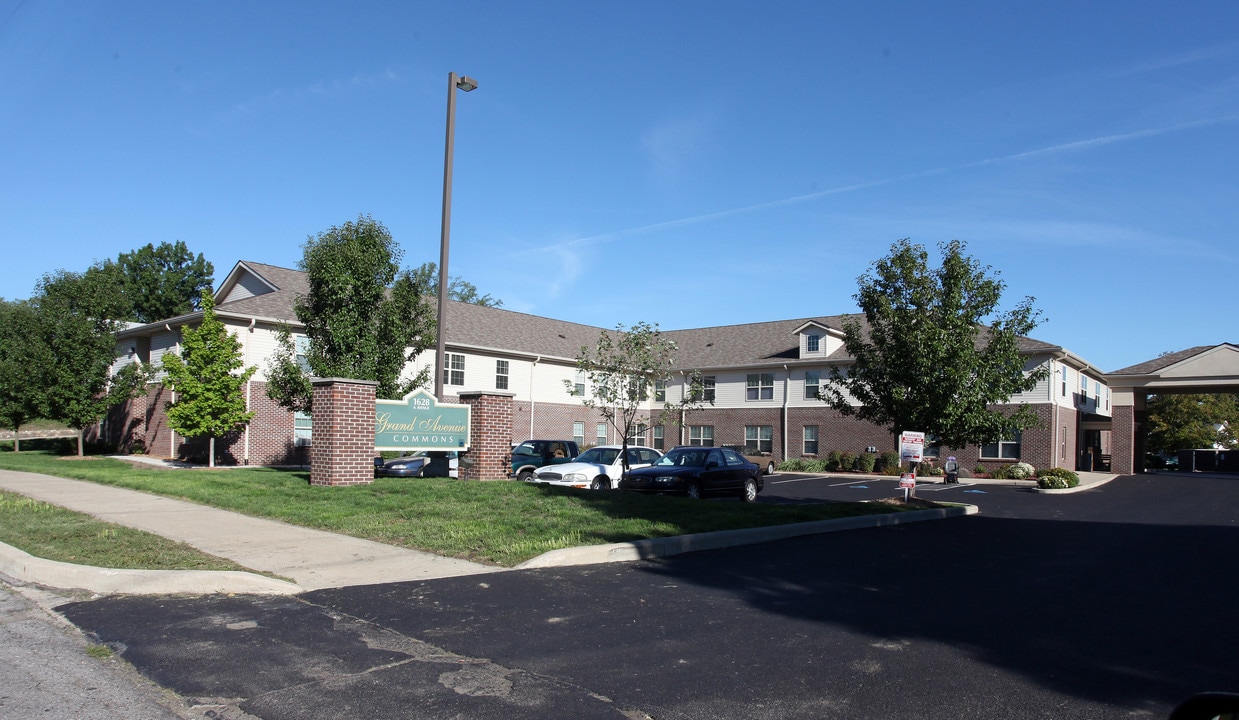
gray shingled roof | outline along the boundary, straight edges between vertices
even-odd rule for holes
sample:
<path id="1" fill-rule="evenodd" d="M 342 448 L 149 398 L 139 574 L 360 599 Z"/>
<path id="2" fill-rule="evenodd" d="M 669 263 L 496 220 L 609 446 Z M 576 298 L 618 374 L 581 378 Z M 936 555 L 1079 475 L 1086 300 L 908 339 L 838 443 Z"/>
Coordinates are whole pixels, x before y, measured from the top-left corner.
<path id="1" fill-rule="evenodd" d="M 1165 354 L 1157 358 L 1108 373 L 1110 375 L 1138 375 L 1153 374 L 1182 361 L 1198 355 L 1217 346 L 1211 345 L 1207 346 L 1198 346 L 1176 352 Z"/>
<path id="2" fill-rule="evenodd" d="M 800 360 L 796 329 L 811 321 L 839 331 L 849 319 L 865 324 L 864 314 L 844 314 L 692 329 L 663 331 L 663 336 L 678 344 L 677 363 L 681 367 L 699 369 L 768 365 L 772 363 L 821 363 L 823 359 Z M 583 347 L 594 347 L 603 328 L 564 321 L 498 308 L 450 301 L 447 310 L 447 342 L 452 346 L 481 348 L 546 357 L 574 359 Z M 245 260 L 238 264 L 278 288 L 274 292 L 220 304 L 217 313 L 295 321 L 294 304 L 296 296 L 309 292 L 304 272 Z M 1020 349 L 1030 353 L 1059 351 L 1061 347 L 1030 338 L 1020 338 Z M 846 361 L 849 357 L 840 347 L 827 360 Z"/>

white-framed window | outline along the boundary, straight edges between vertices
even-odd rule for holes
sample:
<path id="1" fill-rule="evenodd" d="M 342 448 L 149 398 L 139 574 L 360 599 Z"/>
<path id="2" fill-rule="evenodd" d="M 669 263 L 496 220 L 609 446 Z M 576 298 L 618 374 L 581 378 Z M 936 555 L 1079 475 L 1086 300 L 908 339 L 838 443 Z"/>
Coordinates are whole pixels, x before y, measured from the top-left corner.
<path id="1" fill-rule="evenodd" d="M 805 371 L 805 378 L 804 399 L 818 399 L 820 388 L 820 381 L 821 371 Z"/>
<path id="2" fill-rule="evenodd" d="M 596 445 L 603 445 L 608 443 L 608 427 L 606 423 L 596 423 Z"/>
<path id="3" fill-rule="evenodd" d="M 1111 390 L 1107 387 L 1105 391 L 1105 408 L 1107 411 L 1110 410 L 1111 394 Z"/>
<path id="4" fill-rule="evenodd" d="M 1021 433 L 1017 429 L 1011 439 L 1003 440 L 999 442 L 986 444 L 981 446 L 980 455 L 981 459 L 988 459 L 1019 460 L 1021 451 Z"/>
<path id="5" fill-rule="evenodd" d="M 709 425 L 689 426 L 689 445 L 712 447 L 714 444 L 714 427 Z"/>
<path id="6" fill-rule="evenodd" d="M 574 442 L 576 442 L 578 447 L 584 446 L 585 442 L 585 422 L 573 422 L 573 436 Z"/>
<path id="7" fill-rule="evenodd" d="M 773 426 L 769 425 L 762 425 L 760 426 L 746 426 L 745 435 L 745 444 L 747 452 L 768 453 L 772 452 Z"/>
<path id="8" fill-rule="evenodd" d="M 693 400 L 699 402 L 704 402 L 712 404 L 715 402 L 716 392 L 716 376 L 701 376 L 700 391 L 693 394 Z"/>
<path id="9" fill-rule="evenodd" d="M 585 395 L 585 372 L 582 370 L 577 370 L 575 376 L 573 388 L 571 395 L 580 397 Z"/>
<path id="10" fill-rule="evenodd" d="M 765 400 L 773 399 L 774 383 L 774 377 L 772 373 L 756 373 L 747 375 L 746 384 L 746 401 Z"/>
<path id="11" fill-rule="evenodd" d="M 464 385 L 465 357 L 463 354 L 445 353 L 444 376 L 444 384 L 460 386 Z"/>
<path id="12" fill-rule="evenodd" d="M 818 452 L 818 425 L 803 426 L 803 454 L 808 455 L 816 455 Z"/>
<path id="13" fill-rule="evenodd" d="M 496 360 L 496 375 L 495 388 L 501 390 L 509 389 L 510 363 L 508 360 Z"/>
<path id="14" fill-rule="evenodd" d="M 820 335 L 814 334 L 807 335 L 807 352 L 818 352 L 820 349 Z"/>
<path id="15" fill-rule="evenodd" d="M 294 446 L 305 446 L 312 444 L 312 419 L 311 415 L 300 411 L 294 412 Z"/>
<path id="16" fill-rule="evenodd" d="M 308 357 L 310 345 L 310 340 L 307 336 L 301 335 L 297 335 L 293 337 L 294 343 L 295 361 L 301 370 L 306 373 L 310 373 L 311 369 L 308 361 Z"/>
<path id="17" fill-rule="evenodd" d="M 664 430 L 664 426 L 658 425 L 653 427 L 653 447 L 659 450 L 663 450 L 665 445 Z"/>
<path id="18" fill-rule="evenodd" d="M 1065 366 L 1060 368 L 1061 382 L 1061 396 L 1066 398 L 1068 390 L 1068 370 Z"/>
<path id="19" fill-rule="evenodd" d="M 657 402 L 666 402 L 666 379 L 655 379 L 654 396 L 654 400 Z"/>
<path id="20" fill-rule="evenodd" d="M 629 440 L 631 444 L 645 445 L 645 435 L 647 426 L 641 423 L 635 423 L 629 430 Z"/>

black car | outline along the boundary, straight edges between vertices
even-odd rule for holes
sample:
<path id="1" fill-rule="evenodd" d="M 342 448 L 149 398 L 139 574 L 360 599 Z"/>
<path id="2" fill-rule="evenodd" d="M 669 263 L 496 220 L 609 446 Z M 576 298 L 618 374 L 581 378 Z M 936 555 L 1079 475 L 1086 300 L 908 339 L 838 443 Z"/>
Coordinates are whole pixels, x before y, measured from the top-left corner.
<path id="1" fill-rule="evenodd" d="M 711 495 L 735 495 L 747 502 L 753 502 L 764 486 L 761 468 L 745 459 L 735 451 L 725 448 L 685 446 L 674 448 L 651 466 L 630 471 L 622 479 L 619 486 L 622 490 L 653 494 L 677 494 L 695 498 Z"/>
<path id="2" fill-rule="evenodd" d="M 439 450 L 433 453 L 427 451 L 420 451 L 409 455 L 386 460 L 379 458 L 375 458 L 375 476 L 396 477 L 426 477 L 427 466 L 437 457 L 446 457 L 448 461 L 448 474 L 453 478 L 457 477 L 459 463 L 458 454 L 453 451 L 444 452 Z"/>

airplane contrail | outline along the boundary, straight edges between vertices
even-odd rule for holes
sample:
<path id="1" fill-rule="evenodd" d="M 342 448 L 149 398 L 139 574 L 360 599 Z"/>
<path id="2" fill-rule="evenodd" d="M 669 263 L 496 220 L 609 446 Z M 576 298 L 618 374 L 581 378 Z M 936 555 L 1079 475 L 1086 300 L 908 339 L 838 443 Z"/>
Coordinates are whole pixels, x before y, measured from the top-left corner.
<path id="1" fill-rule="evenodd" d="M 1167 127 L 1149 129 L 1080 140 L 1017 153 L 909 173 L 871 181 L 852 184 L 742 207 L 592 235 L 538 248 L 523 251 L 519 254 L 556 250 L 664 230 L 802 202 L 823 197 L 857 191 L 967 168 L 1017 161 L 1029 158 L 1141 139 L 1194 128 L 1239 121 L 1239 114 L 1223 117 L 1190 122 Z"/>

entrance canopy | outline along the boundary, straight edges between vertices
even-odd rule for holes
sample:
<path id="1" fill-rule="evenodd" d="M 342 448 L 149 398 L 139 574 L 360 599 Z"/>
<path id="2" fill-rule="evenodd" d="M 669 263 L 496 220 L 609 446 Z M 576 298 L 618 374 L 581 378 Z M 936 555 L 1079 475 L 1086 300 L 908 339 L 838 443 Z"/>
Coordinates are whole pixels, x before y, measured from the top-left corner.
<path id="1" fill-rule="evenodd" d="M 1158 358 L 1111 373 L 1106 376 L 1107 382 L 1116 396 L 1116 404 L 1122 404 L 1118 398 L 1125 394 L 1142 398 L 1146 393 L 1239 393 L 1239 346 L 1225 343 L 1213 346 L 1202 346 L 1164 355 Z"/>
<path id="2" fill-rule="evenodd" d="M 1173 353 L 1107 374 L 1106 380 L 1112 391 L 1113 401 L 1113 440 L 1115 448 L 1112 464 L 1113 471 L 1122 474 L 1134 472 L 1142 468 L 1144 440 L 1141 427 L 1148 394 L 1190 393 L 1194 394 L 1239 393 L 1239 347 L 1229 342 L 1213 346 L 1200 346 Z"/>

